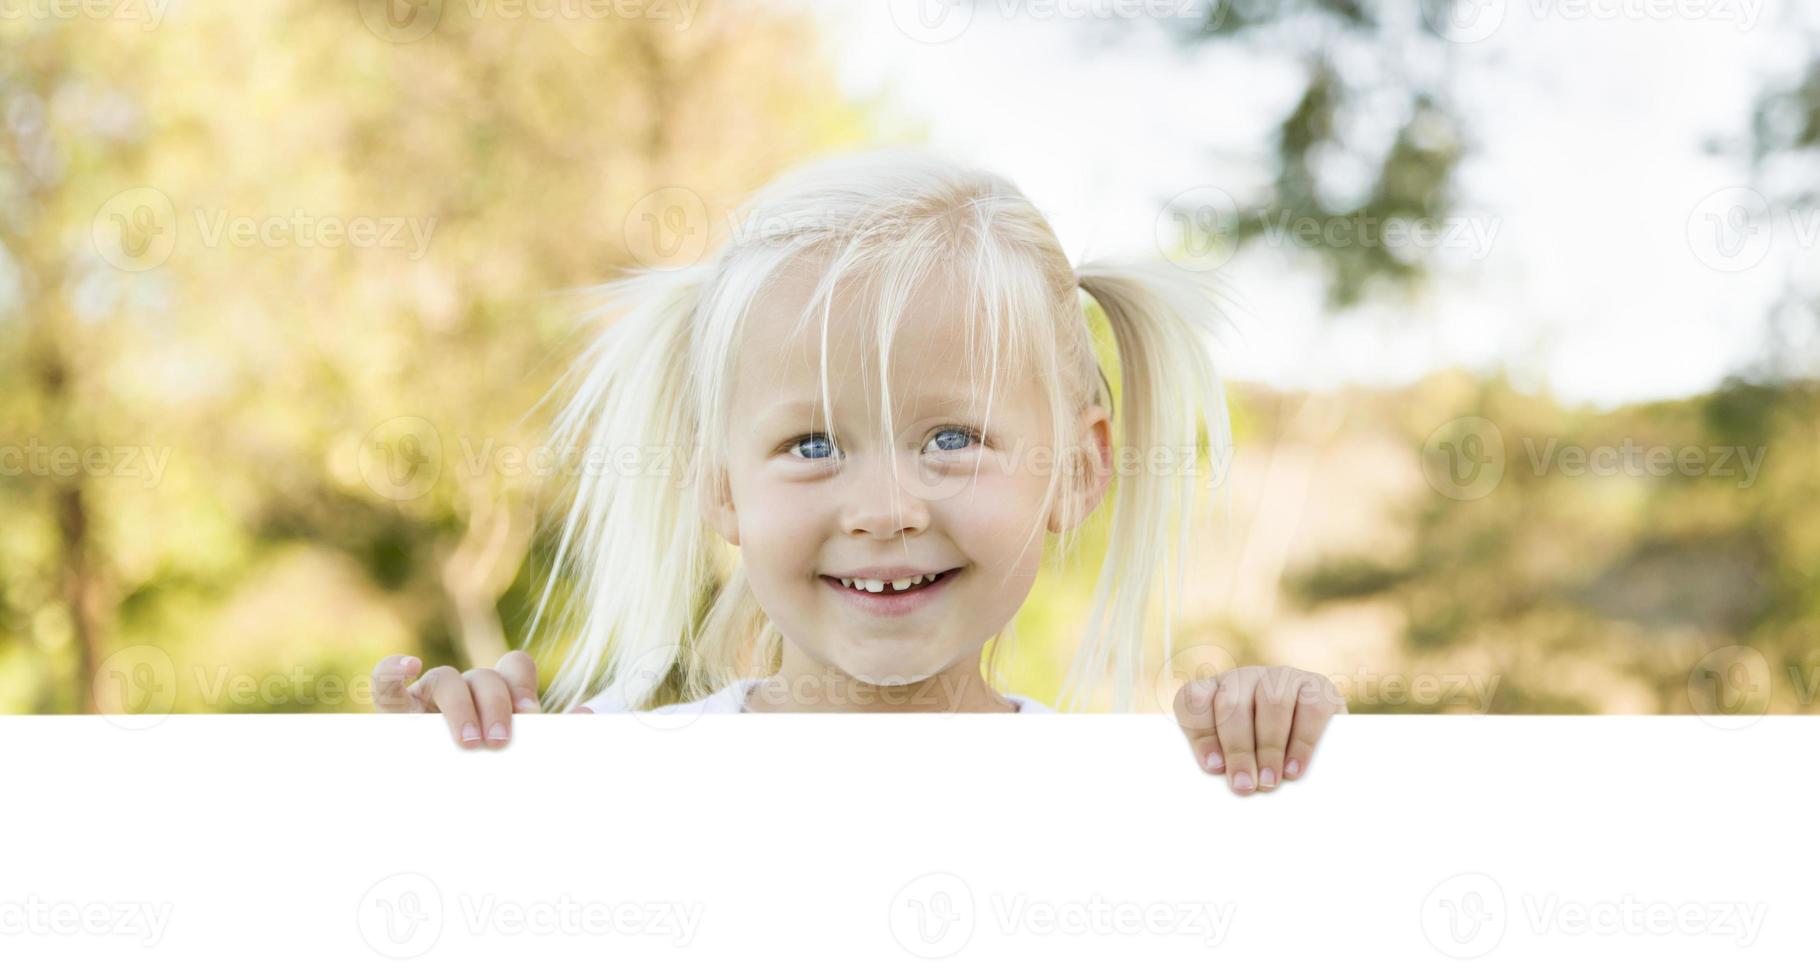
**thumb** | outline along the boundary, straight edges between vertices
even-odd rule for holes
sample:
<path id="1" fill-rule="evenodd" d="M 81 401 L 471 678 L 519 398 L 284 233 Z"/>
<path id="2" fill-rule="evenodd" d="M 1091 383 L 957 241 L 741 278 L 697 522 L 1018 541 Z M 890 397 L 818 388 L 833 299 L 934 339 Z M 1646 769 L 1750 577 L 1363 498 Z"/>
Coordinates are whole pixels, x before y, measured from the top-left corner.
<path id="1" fill-rule="evenodd" d="M 375 668 L 372 674 L 374 706 L 376 711 L 388 713 L 411 712 L 423 712 L 423 706 L 410 691 L 409 685 L 422 669 L 422 661 L 415 656 L 395 655 L 383 659 Z"/>
<path id="2" fill-rule="evenodd" d="M 505 654 L 498 662 L 495 669 L 506 680 L 511 693 L 515 713 L 539 713 L 537 672 L 534 660 L 523 651 L 512 651 Z"/>
<path id="3" fill-rule="evenodd" d="M 1214 703 L 1219 686 L 1218 678 L 1205 678 L 1191 681 L 1178 690 L 1174 704 L 1176 718 L 1197 762 L 1210 772 L 1220 772 L 1224 767 L 1223 752 L 1218 734 Z"/>

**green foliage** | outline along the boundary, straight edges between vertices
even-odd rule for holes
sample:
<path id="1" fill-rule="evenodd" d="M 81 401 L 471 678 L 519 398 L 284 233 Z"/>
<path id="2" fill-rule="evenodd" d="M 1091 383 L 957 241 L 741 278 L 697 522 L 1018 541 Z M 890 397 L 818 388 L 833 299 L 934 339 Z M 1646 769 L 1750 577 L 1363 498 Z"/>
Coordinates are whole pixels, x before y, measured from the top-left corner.
<path id="1" fill-rule="evenodd" d="M 91 711 L 111 652 L 143 643 L 161 648 L 177 674 L 177 710 L 327 710 L 313 689 L 365 675 L 379 656 L 404 651 L 466 668 L 520 644 L 540 582 L 531 531 L 554 475 L 531 468 L 547 417 L 531 413 L 583 339 L 570 335 L 560 292 L 602 281 L 640 263 L 640 199 L 666 186 L 693 194 L 692 243 L 724 231 L 722 205 L 802 157 L 866 139 L 865 116 L 840 100 L 808 19 L 739 5 L 701 8 L 689 30 L 650 18 L 534 18 L 449 3 L 427 37 L 398 39 L 363 21 L 358 4 L 281 3 L 187 8 L 156 25 L 29 17 L 0 20 L 0 444 L 110 453 L 141 448 L 166 460 L 158 477 L 81 469 L 0 477 L 0 710 Z M 297 667 L 310 677 L 235 698 L 215 678 L 269 677 Z M 358 222 L 397 236 L 354 242 Z M 319 234 L 327 221 L 349 230 L 339 243 Z"/>

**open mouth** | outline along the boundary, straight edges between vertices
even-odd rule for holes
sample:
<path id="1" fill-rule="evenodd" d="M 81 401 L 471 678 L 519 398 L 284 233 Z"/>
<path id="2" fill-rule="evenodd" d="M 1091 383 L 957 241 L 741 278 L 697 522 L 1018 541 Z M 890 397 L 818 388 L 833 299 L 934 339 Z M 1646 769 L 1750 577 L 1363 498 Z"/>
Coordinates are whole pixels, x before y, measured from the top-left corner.
<path id="1" fill-rule="evenodd" d="M 961 567 L 906 579 L 888 580 L 844 579 L 825 575 L 820 579 L 844 600 L 855 608 L 869 615 L 892 617 L 908 615 L 937 601 L 954 578 L 962 572 Z"/>
<path id="2" fill-rule="evenodd" d="M 932 587 L 959 569 L 951 569 L 941 572 L 926 574 L 906 579 L 887 580 L 838 578 L 830 576 L 821 576 L 825 581 L 862 594 L 881 595 L 900 594 L 919 591 Z"/>

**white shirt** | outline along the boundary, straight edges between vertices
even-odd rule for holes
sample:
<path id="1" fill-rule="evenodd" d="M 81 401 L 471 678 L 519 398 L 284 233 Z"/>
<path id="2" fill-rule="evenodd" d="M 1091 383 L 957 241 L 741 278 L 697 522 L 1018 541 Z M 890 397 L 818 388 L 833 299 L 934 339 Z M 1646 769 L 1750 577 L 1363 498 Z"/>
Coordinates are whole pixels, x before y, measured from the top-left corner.
<path id="1" fill-rule="evenodd" d="M 733 682 L 705 697 L 692 702 L 663 706 L 650 711 L 655 714 L 676 713 L 746 713 L 745 705 L 751 688 L 765 679 L 745 678 Z M 628 710 L 622 701 L 610 692 L 605 692 L 581 705 L 596 713 L 620 713 Z M 1002 694 L 1004 698 L 1016 705 L 1018 713 L 1054 713 L 1053 709 L 1035 700 L 1016 694 Z"/>

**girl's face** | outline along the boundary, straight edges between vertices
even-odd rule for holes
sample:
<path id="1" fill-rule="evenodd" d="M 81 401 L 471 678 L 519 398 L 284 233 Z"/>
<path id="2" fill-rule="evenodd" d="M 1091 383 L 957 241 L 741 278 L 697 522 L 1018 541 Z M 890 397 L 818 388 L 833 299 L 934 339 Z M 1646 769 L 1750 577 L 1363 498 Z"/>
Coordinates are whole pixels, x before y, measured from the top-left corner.
<path id="1" fill-rule="evenodd" d="M 792 648 L 867 684 L 913 684 L 975 654 L 1008 623 L 1027 596 L 1040 569 L 1045 532 L 1064 530 L 1041 505 L 1052 467 L 1068 468 L 1053 447 L 1046 403 L 1036 377 L 1008 378 L 993 395 L 989 424 L 983 412 L 990 365 L 967 365 L 964 320 L 938 277 L 910 301 L 896 337 L 889 368 L 895 438 L 882 442 L 877 357 L 864 355 L 865 302 L 837 293 L 830 316 L 827 386 L 834 416 L 822 419 L 820 321 L 791 336 L 815 284 L 807 276 L 782 280 L 755 305 L 739 355 L 730 409 L 728 485 L 703 497 L 704 515 L 740 552 L 755 597 Z M 1102 464 L 1110 459 L 1110 428 L 1104 409 L 1091 405 L 1079 419 Z M 1106 467 L 1101 464 L 1083 479 L 1090 511 L 1105 490 Z"/>

